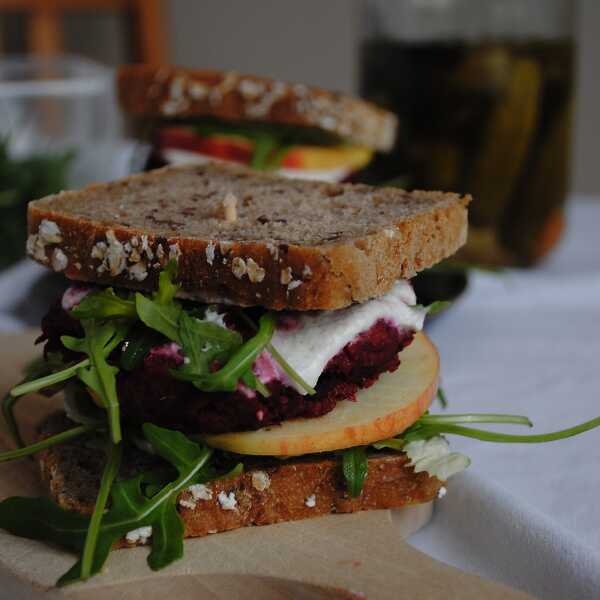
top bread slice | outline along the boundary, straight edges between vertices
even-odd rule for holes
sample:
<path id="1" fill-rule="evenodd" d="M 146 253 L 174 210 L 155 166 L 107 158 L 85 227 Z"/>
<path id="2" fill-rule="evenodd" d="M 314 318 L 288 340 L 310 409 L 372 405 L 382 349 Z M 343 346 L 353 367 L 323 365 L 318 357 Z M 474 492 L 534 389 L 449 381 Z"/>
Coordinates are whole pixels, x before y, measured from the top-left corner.
<path id="1" fill-rule="evenodd" d="M 274 309 L 337 309 L 384 294 L 400 278 L 409 278 L 455 252 L 466 241 L 468 197 L 438 192 L 409 192 L 399 189 L 293 180 L 232 165 L 211 163 L 165 168 L 133 176 L 112 183 L 91 185 L 80 191 L 63 192 L 29 203 L 27 252 L 32 258 L 72 279 L 135 289 L 155 290 L 160 269 L 171 259 L 177 259 L 182 294 L 207 302 L 226 303 L 242 306 L 259 305 Z"/>
<path id="2" fill-rule="evenodd" d="M 124 110 L 134 116 L 173 118 L 212 117 L 233 121 L 265 122 L 316 128 L 335 134 L 348 141 L 382 151 L 390 151 L 396 138 L 397 120 L 395 115 L 367 101 L 301 84 L 286 83 L 265 77 L 212 70 L 194 70 L 171 67 L 143 65 L 124 65 L 119 68 L 117 78 L 119 101 Z"/>

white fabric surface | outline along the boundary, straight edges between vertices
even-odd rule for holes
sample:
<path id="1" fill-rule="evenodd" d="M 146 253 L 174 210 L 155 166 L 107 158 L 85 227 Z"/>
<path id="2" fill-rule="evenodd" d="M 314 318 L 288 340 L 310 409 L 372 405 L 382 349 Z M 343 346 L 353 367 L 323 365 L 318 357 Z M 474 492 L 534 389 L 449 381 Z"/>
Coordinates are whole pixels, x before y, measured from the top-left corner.
<path id="1" fill-rule="evenodd" d="M 509 432 L 534 433 L 562 429 L 600 415 L 600 202 L 578 202 L 570 205 L 567 234 L 558 251 L 539 269 L 498 274 L 474 273 L 466 294 L 452 310 L 431 325 L 430 334 L 440 349 L 442 364 L 442 382 L 449 401 L 448 412 L 499 412 L 525 414 L 534 421 L 534 429 L 511 426 Z M 452 449 L 462 451 L 473 459 L 469 471 L 449 482 L 449 494 L 438 503 L 433 523 L 410 540 L 416 547 L 445 562 L 507 583 L 544 599 L 600 598 L 600 428 L 571 439 L 540 445 L 520 444 L 494 444 L 450 436 Z"/>

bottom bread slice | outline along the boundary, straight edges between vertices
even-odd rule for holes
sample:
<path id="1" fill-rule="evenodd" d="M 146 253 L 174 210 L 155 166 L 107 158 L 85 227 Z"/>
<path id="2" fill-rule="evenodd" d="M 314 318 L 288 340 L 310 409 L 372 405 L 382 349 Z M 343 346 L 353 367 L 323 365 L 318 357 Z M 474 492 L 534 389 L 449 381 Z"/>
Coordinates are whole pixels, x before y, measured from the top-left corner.
<path id="1" fill-rule="evenodd" d="M 444 483 L 424 472 L 416 473 L 408 464 L 408 459 L 404 453 L 373 452 L 368 458 L 368 475 L 361 496 L 352 499 L 347 492 L 341 468 L 341 457 L 333 454 L 313 455 L 285 460 L 248 457 L 243 474 L 230 479 L 213 481 L 204 485 L 193 486 L 180 494 L 177 501 L 177 507 L 185 527 L 185 537 L 197 537 L 247 526 L 269 524 L 315 517 L 332 513 L 349 513 L 363 510 L 395 508 L 432 501 Z M 54 500 L 64 508 L 88 514 L 92 512 L 101 474 L 104 458 L 103 452 L 87 441 L 77 440 L 42 451 L 40 455 L 41 474 Z M 135 449 L 125 454 L 121 475 L 128 477 L 152 465 L 153 457 Z M 62 415 L 54 415 L 41 428 L 42 435 L 47 436 L 69 426 L 69 421 Z M 128 541 L 122 540 L 118 546 L 128 546 Z"/>

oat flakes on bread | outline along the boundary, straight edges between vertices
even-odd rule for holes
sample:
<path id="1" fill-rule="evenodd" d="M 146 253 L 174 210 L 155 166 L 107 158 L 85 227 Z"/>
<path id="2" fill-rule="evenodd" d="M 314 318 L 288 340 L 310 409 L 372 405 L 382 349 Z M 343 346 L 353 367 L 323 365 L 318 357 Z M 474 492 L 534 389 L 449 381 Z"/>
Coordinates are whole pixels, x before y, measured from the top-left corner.
<path id="1" fill-rule="evenodd" d="M 156 288 L 158 272 L 172 256 L 178 260 L 178 277 L 184 293 L 199 300 L 247 306 L 260 305 L 268 308 L 304 310 L 336 309 L 385 294 L 399 278 L 407 279 L 454 253 L 466 241 L 468 196 L 438 192 L 408 192 L 400 189 L 292 180 L 235 166 L 211 163 L 203 166 L 170 167 L 122 179 L 113 183 L 92 185 L 80 191 L 64 192 L 28 204 L 28 254 L 39 262 L 65 274 L 70 279 L 144 290 Z"/>
<path id="2" fill-rule="evenodd" d="M 118 68 L 117 85 L 120 104 L 125 111 L 133 116 L 171 118 L 213 117 L 231 121 L 263 122 L 317 128 L 337 135 L 353 143 L 384 151 L 390 150 L 395 140 L 397 121 L 396 116 L 364 100 L 310 86 L 282 82 L 265 77 L 213 70 L 193 70 L 174 67 L 139 65 L 125 65 Z"/>

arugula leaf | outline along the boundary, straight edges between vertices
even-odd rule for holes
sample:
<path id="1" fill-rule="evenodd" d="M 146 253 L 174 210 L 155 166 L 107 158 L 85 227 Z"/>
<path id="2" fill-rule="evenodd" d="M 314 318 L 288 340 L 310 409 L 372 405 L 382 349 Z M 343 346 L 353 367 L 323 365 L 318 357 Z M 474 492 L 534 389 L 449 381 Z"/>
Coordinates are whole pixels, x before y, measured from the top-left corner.
<path id="1" fill-rule="evenodd" d="M 157 292 L 154 295 L 154 300 L 160 304 L 166 305 L 174 301 L 176 294 L 180 290 L 180 285 L 175 283 L 174 281 L 177 274 L 177 262 L 174 260 L 170 260 L 166 267 L 159 273 L 159 284 Z"/>
<path id="2" fill-rule="evenodd" d="M 212 451 L 189 440 L 183 434 L 146 423 L 143 427 L 143 433 L 156 452 L 176 468 L 176 479 L 166 484 L 149 499 L 144 493 L 142 487 L 149 475 L 143 473 L 129 480 L 115 482 L 112 487 L 110 508 L 104 513 L 97 531 L 95 547 L 90 559 L 88 554 L 87 562 L 90 566 L 89 576 L 100 571 L 114 543 L 129 532 L 143 526 L 152 526 L 152 550 L 148 558 L 148 563 L 152 569 L 162 568 L 182 556 L 183 548 L 183 527 L 176 509 L 175 501 L 179 493 L 194 483 L 206 480 L 204 470 Z M 80 552 L 84 549 L 90 518 L 62 509 L 46 498 L 28 498 L 14 497 L 0 502 L 0 527 L 16 535 L 57 543 L 67 548 Z M 59 585 L 69 584 L 80 580 L 84 574 L 82 561 L 78 561 L 68 572 L 59 579 Z"/>
<path id="3" fill-rule="evenodd" d="M 135 328 L 127 337 L 123 344 L 119 360 L 121 368 L 127 371 L 131 371 L 142 363 L 146 356 L 152 348 L 163 343 L 163 338 L 159 333 L 144 326 L 140 326 L 139 328 Z"/>
<path id="4" fill-rule="evenodd" d="M 173 259 L 160 274 L 158 290 L 153 295 L 152 299 L 148 298 L 139 292 L 135 294 L 135 302 L 137 314 L 146 326 L 161 333 L 174 342 L 181 344 L 179 333 L 179 319 L 182 312 L 182 306 L 175 300 L 175 296 L 180 286 L 174 283 L 177 268 L 177 264 Z"/>
<path id="5" fill-rule="evenodd" d="M 403 451 L 402 450 L 406 442 L 400 437 L 392 438 L 381 440 L 370 445 L 378 450 L 385 449 L 391 449 L 399 451 Z"/>
<path id="6" fill-rule="evenodd" d="M 202 321 L 182 311 L 179 322 L 179 335 L 184 353 L 188 361 L 172 374 L 177 378 L 184 379 L 193 379 L 210 374 L 211 366 L 215 360 L 221 361 L 229 357 L 231 353 L 242 345 L 243 339 L 239 333 L 208 321 Z"/>
<path id="7" fill-rule="evenodd" d="M 293 368 L 276 349 L 270 342 L 267 346 L 268 350 L 288 377 L 296 383 L 306 391 L 308 395 L 314 395 L 317 393 L 315 389 L 306 382 Z"/>
<path id="8" fill-rule="evenodd" d="M 61 370 L 32 380 L 23 382 L 14 387 L 10 391 L 10 395 L 15 398 L 58 384 L 78 375 L 83 369 L 87 369 L 91 363 L 90 357 L 78 362 L 79 363 L 72 364 Z M 68 348 L 80 353 L 85 353 L 86 344 L 84 339 L 75 338 L 68 336 L 63 336 L 60 341 Z M 123 337 L 115 335 L 106 345 L 104 351 L 104 356 L 107 357 L 115 348 L 122 341 Z M 57 355 L 54 355 L 49 366 L 52 369 L 58 365 L 62 366 L 62 360 L 58 360 Z M 124 331 L 128 325 L 122 323 L 113 326 L 120 331 Z M 7 402 L 7 411 L 13 410 L 11 403 Z"/>
<path id="9" fill-rule="evenodd" d="M 92 293 L 83 298 L 80 303 L 70 310 L 70 314 L 76 318 L 81 319 L 103 319 L 120 318 L 137 319 L 136 302 L 131 298 L 122 298 L 116 294 L 112 288 L 108 288 L 101 291 Z"/>
<path id="10" fill-rule="evenodd" d="M 276 349 L 270 341 L 266 348 L 289 378 L 295 382 L 306 391 L 308 395 L 316 395 L 316 390 L 307 383 L 293 368 Z M 241 309 L 238 313 L 241 318 L 251 327 L 255 330 L 257 329 L 255 324 Z M 254 389 L 259 389 L 259 387 L 255 387 Z"/>
<path id="11" fill-rule="evenodd" d="M 271 313 L 266 313 L 260 317 L 258 333 L 248 340 L 233 352 L 224 367 L 213 373 L 202 374 L 198 375 L 194 374 L 190 375 L 178 370 L 171 371 L 175 377 L 189 380 L 199 389 L 205 391 L 234 391 L 238 383 L 251 368 L 256 358 L 271 340 L 275 327 L 275 316 Z M 246 378 L 245 382 L 251 382 L 250 378 Z"/>
<path id="12" fill-rule="evenodd" d="M 181 344 L 178 325 L 182 309 L 180 305 L 174 302 L 170 304 L 163 304 L 146 297 L 137 291 L 135 298 L 137 314 L 146 326 L 161 333 L 174 342 Z"/>
<path id="13" fill-rule="evenodd" d="M 250 167 L 256 170 L 266 170 L 270 165 L 270 158 L 274 151 L 278 145 L 278 141 L 274 136 L 266 134 L 262 134 L 255 137 L 255 146 L 251 161 Z"/>
<path id="14" fill-rule="evenodd" d="M 575 426 L 550 433 L 517 435 L 479 429 L 460 425 L 462 423 L 478 423 L 511 424 L 532 427 L 531 421 L 525 416 L 506 414 L 482 413 L 465 413 L 467 414 L 424 415 L 402 433 L 399 437 L 382 440 L 371 445 L 377 449 L 388 448 L 401 450 L 405 443 L 420 440 L 426 440 L 439 435 L 449 434 L 472 438 L 482 441 L 501 443 L 544 443 L 572 437 L 600 426 L 600 416 Z"/>
<path id="15" fill-rule="evenodd" d="M 107 321 L 101 325 L 92 319 L 81 321 L 85 334 L 84 338 L 76 338 L 68 336 L 62 336 L 61 341 L 68 349 L 87 354 L 90 360 L 90 364 L 77 370 L 77 375 L 94 394 L 96 398 L 104 407 L 107 411 L 110 430 L 113 443 L 119 443 L 122 437 L 121 429 L 119 404 L 116 389 L 116 376 L 118 368 L 109 364 L 106 359 L 110 353 L 126 336 L 130 324 L 122 321 Z"/>
<path id="16" fill-rule="evenodd" d="M 85 580 L 90 577 L 95 554 L 97 546 L 101 523 L 111 488 L 120 466 L 122 453 L 122 443 L 111 445 L 103 472 L 100 485 L 99 491 L 86 535 L 81 560 L 81 579 Z"/>
<path id="17" fill-rule="evenodd" d="M 447 398 L 445 393 L 441 387 L 438 387 L 436 394 L 437 399 L 439 400 L 441 405 L 443 409 L 447 409 L 448 403 Z"/>
<path id="18" fill-rule="evenodd" d="M 433 315 L 438 313 L 444 310 L 450 306 L 453 303 L 449 301 L 436 301 L 426 306 L 421 304 L 413 305 L 412 308 L 422 309 L 426 310 L 427 315 Z"/>
<path id="19" fill-rule="evenodd" d="M 449 424 L 443 424 L 423 427 L 411 437 L 404 435 L 408 442 L 414 439 L 427 439 L 436 435 L 447 434 L 453 434 L 485 441 L 499 443 L 544 443 L 554 441 L 571 437 L 600 426 L 600 416 L 573 427 L 553 432 L 542 434 L 532 434 L 520 435 L 508 434 Z"/>
<path id="20" fill-rule="evenodd" d="M 26 446 L 22 446 L 15 450 L 0 453 L 0 463 L 19 459 L 36 453 L 50 447 L 64 442 L 99 428 L 99 425 L 81 425 L 64 431 L 53 436 L 50 436 L 36 443 Z"/>
<path id="21" fill-rule="evenodd" d="M 342 468 L 348 492 L 353 497 L 358 497 L 362 492 L 363 486 L 368 474 L 368 461 L 365 447 L 358 446 L 344 450 L 342 461 Z"/>
<path id="22" fill-rule="evenodd" d="M 49 353 L 45 359 L 43 356 L 38 357 L 25 366 L 23 370 L 24 377 L 19 385 L 23 385 L 29 383 L 49 374 L 53 373 L 55 368 L 59 368 L 64 366 L 60 353 Z M 12 395 L 12 390 L 9 390 L 2 399 L 2 412 L 10 435 L 15 443 L 19 447 L 23 447 L 24 445 L 16 419 L 14 415 L 14 409 L 19 397 Z"/>
<path id="23" fill-rule="evenodd" d="M 425 414 L 417 421 L 421 425 L 456 424 L 461 423 L 483 423 L 506 424 L 522 425 L 532 427 L 533 425 L 529 418 L 525 416 L 509 414 L 485 413 L 462 413 L 460 414 L 445 414 L 439 415 Z"/>

